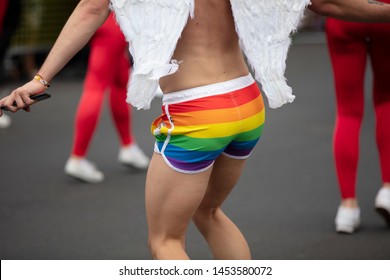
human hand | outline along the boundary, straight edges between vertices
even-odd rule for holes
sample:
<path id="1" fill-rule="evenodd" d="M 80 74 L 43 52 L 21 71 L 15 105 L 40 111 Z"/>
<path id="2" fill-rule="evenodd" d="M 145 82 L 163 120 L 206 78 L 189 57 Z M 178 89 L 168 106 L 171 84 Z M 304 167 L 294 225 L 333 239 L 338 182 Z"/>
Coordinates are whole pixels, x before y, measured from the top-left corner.
<path id="1" fill-rule="evenodd" d="M 34 79 L 33 80 L 18 88 L 13 91 L 9 95 L 5 97 L 0 100 L 0 118 L 3 113 L 1 109 L 3 107 L 7 108 L 9 111 L 14 113 L 21 109 L 25 110 L 26 112 L 30 112 L 30 105 L 36 102 L 29 97 L 44 92 L 47 87 L 42 84 Z"/>

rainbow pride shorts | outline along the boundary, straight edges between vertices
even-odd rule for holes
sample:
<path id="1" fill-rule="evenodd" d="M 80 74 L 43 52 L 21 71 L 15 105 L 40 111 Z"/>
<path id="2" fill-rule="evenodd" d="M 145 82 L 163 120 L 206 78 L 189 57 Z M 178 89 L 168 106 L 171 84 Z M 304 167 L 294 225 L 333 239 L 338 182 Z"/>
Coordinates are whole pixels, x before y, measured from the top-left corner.
<path id="1" fill-rule="evenodd" d="M 161 154 L 168 165 L 175 170 L 182 173 L 197 173 L 205 170 L 212 166 L 217 157 L 223 154 L 234 159 L 244 159 L 248 157 L 261 136 L 265 117 L 265 110 L 263 100 L 259 89 L 252 76 L 248 75 L 228 81 L 184 90 L 165 94 L 163 98 L 162 113 L 151 125 L 151 130 L 155 137 L 155 152 Z"/>

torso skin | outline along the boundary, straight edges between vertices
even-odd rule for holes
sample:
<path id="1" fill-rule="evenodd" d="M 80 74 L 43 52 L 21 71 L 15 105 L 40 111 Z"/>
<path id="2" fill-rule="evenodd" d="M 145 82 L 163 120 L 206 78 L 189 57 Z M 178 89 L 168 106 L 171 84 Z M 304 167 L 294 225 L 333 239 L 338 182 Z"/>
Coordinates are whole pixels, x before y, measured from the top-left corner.
<path id="1" fill-rule="evenodd" d="M 189 20 L 178 42 L 176 49 L 172 58 L 181 61 L 179 69 L 176 73 L 160 79 L 160 85 L 164 93 L 167 93 L 184 89 L 230 80 L 238 77 L 247 75 L 249 73 L 238 42 L 238 36 L 235 30 L 234 22 L 229 0 L 195 0 L 195 17 Z"/>

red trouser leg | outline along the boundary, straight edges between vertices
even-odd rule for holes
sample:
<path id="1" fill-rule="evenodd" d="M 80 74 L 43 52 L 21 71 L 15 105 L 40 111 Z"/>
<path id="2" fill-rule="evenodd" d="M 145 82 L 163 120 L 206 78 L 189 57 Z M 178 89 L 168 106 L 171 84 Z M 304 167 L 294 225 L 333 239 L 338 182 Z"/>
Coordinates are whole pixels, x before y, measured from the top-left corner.
<path id="1" fill-rule="evenodd" d="M 373 93 L 376 116 L 376 136 L 383 182 L 390 182 L 390 81 L 389 77 L 390 53 L 390 24 L 380 24 L 348 23 L 328 18 L 327 29 L 328 44 L 333 67 L 336 90 L 337 110 L 336 125 L 334 135 L 334 152 L 336 167 L 342 198 L 355 198 L 355 192 L 359 145 L 359 133 L 363 115 L 364 101 L 363 85 L 366 56 L 370 55 L 373 69 L 374 83 Z"/>
<path id="2" fill-rule="evenodd" d="M 7 11 L 8 1 L 9 0 L 1 0 L 0 3 L 0 38 L 2 34 L 3 24 L 4 20 L 6 11 Z"/>
<path id="3" fill-rule="evenodd" d="M 386 23 L 387 24 L 374 24 L 370 26 L 370 55 L 372 60 L 372 64 L 374 79 L 373 95 L 376 117 L 376 137 L 378 149 L 383 183 L 390 183 L 390 24 Z"/>
<path id="4" fill-rule="evenodd" d="M 84 88 L 76 114 L 75 127 L 75 133 L 72 154 L 78 156 L 83 157 L 87 152 L 89 145 L 98 122 L 104 98 L 105 90 L 111 89 L 111 104 L 110 108 L 114 111 L 114 121 L 121 137 L 121 141 L 123 145 L 131 143 L 129 106 L 125 103 L 126 82 L 118 83 L 118 79 L 123 81 L 123 75 L 128 78 L 129 68 L 129 64 L 128 57 L 124 55 L 127 47 L 124 37 L 111 15 L 107 20 L 92 38 L 88 68 L 84 84 Z"/>
<path id="5" fill-rule="evenodd" d="M 364 76 L 366 63 L 367 49 L 367 44 L 365 40 L 365 33 L 363 25 L 356 23 L 349 23 L 333 19 L 328 19 L 327 24 L 327 34 L 328 46 L 332 63 L 334 76 L 337 106 L 337 113 L 334 134 L 334 155 L 337 175 L 342 198 L 355 198 L 356 181 L 359 152 L 359 134 L 363 116 L 364 104 Z"/>
<path id="6" fill-rule="evenodd" d="M 129 78 L 129 72 L 130 66 L 128 56 L 128 54 L 124 52 L 123 54 L 123 58 L 119 60 L 117 65 L 116 71 L 117 73 L 110 87 L 110 100 L 111 115 L 112 117 L 121 141 L 122 146 L 130 145 L 134 140 L 131 132 L 132 130 L 131 124 L 132 114 L 131 107 L 126 103 L 127 85 Z"/>

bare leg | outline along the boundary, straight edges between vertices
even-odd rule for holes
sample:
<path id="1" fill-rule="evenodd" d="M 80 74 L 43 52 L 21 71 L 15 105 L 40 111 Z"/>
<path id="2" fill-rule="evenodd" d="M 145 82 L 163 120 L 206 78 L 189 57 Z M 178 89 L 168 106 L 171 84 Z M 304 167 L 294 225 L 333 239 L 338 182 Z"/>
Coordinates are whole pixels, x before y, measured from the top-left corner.
<path id="1" fill-rule="evenodd" d="M 184 245 L 185 235 L 189 224 L 195 212 L 202 200 L 206 191 L 211 169 L 198 174 L 185 174 L 177 172 L 170 168 L 164 161 L 161 155 L 154 154 L 150 163 L 146 181 L 146 210 L 149 233 L 149 244 L 153 259 L 190 259 L 185 251 Z"/>
<path id="2" fill-rule="evenodd" d="M 206 194 L 194 217 L 194 222 L 207 241 L 216 259 L 251 259 L 250 249 L 243 235 L 233 222 L 224 214 L 221 208 L 222 204 L 237 182 L 241 174 L 245 164 L 245 160 L 232 159 L 222 155 L 217 160 L 214 165 L 210 178 Z"/>

